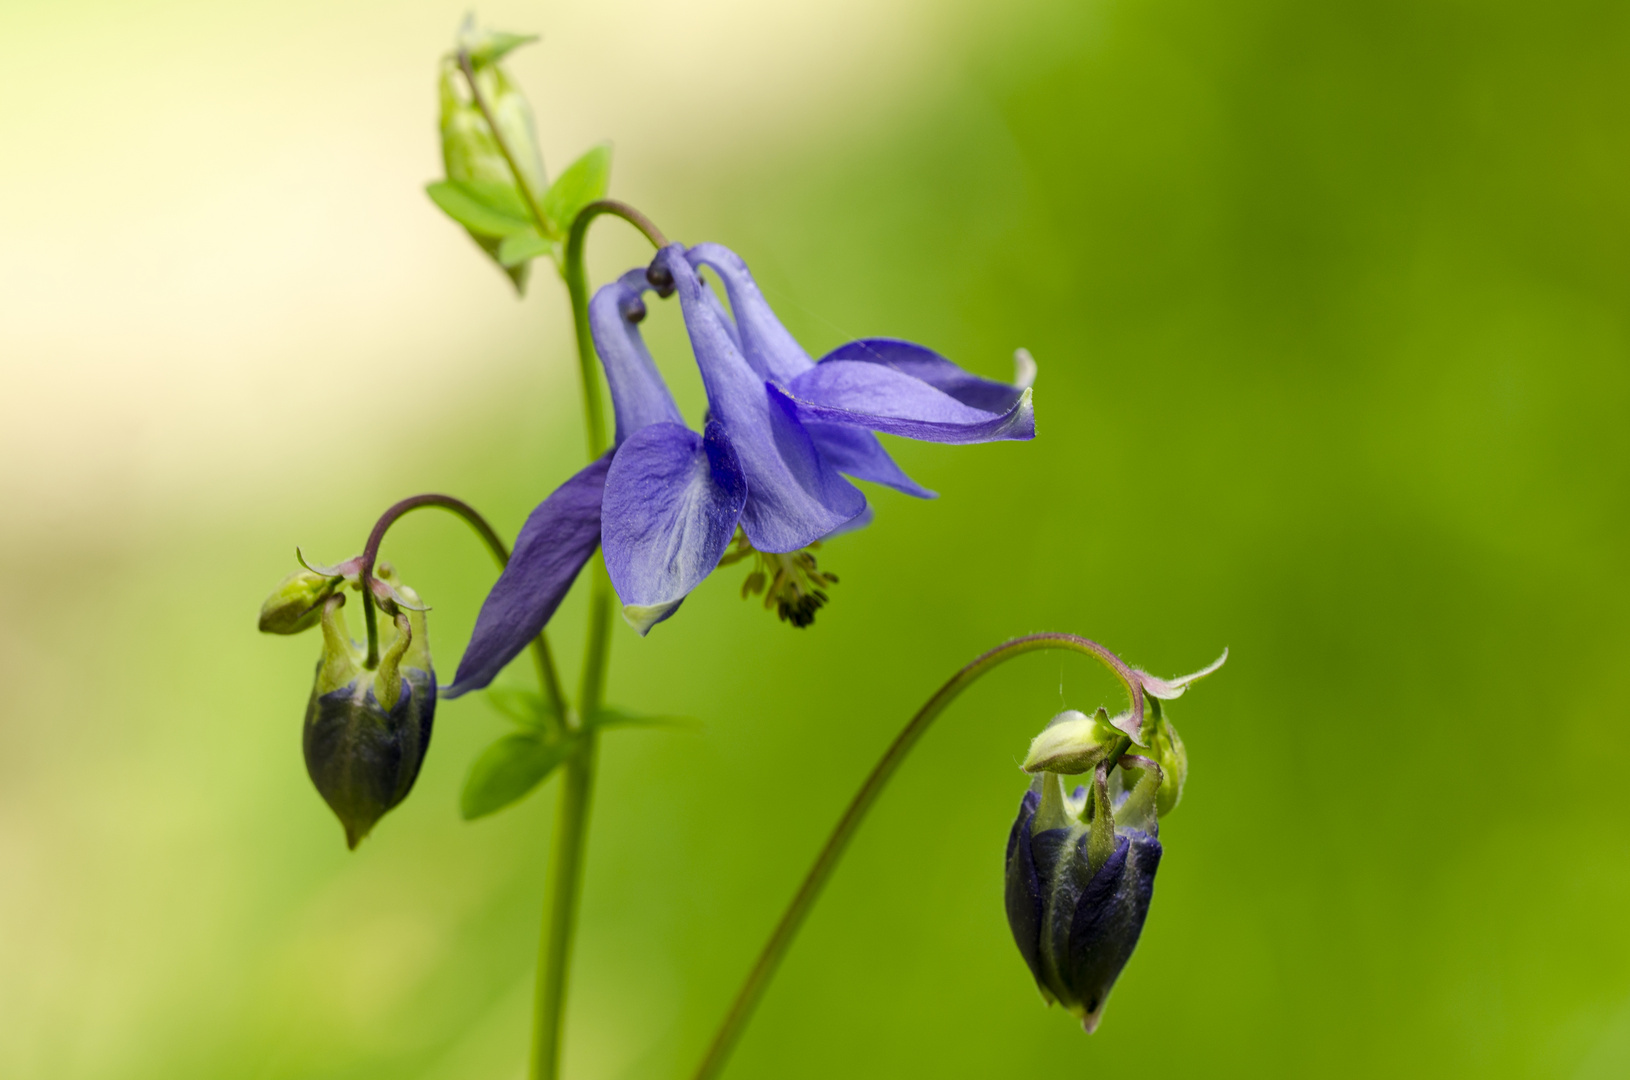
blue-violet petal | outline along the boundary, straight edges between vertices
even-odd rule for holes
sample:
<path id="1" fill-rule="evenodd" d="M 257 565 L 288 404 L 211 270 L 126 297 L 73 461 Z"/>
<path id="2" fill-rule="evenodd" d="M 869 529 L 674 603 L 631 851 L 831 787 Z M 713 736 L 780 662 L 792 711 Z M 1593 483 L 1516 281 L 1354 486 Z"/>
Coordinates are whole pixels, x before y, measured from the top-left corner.
<path id="1" fill-rule="evenodd" d="M 820 362 L 853 361 L 880 365 L 922 381 L 966 405 L 991 413 L 1006 413 L 1018 402 L 1023 390 L 1028 389 L 1034 378 L 1034 360 L 1029 361 L 1029 375 L 1018 386 L 979 378 L 934 351 L 916 343 L 895 338 L 869 338 L 848 342 L 823 357 Z"/>
<path id="2" fill-rule="evenodd" d="M 762 377 L 782 384 L 813 367 L 813 361 L 775 315 L 744 262 L 732 251 L 716 243 L 703 243 L 689 249 L 685 257 L 693 267 L 708 266 L 720 275 L 725 287 L 734 313 L 739 346 L 746 361 Z"/>
<path id="3" fill-rule="evenodd" d="M 639 430 L 654 423 L 683 423 L 683 419 L 653 361 L 633 315 L 643 317 L 643 293 L 650 289 L 643 266 L 598 289 L 588 306 L 592 339 L 605 371 L 612 398 L 616 424 L 616 443 L 620 445 Z"/>
<path id="4" fill-rule="evenodd" d="M 747 499 L 740 522 L 753 546 L 766 554 L 794 551 L 831 532 L 866 509 L 865 497 L 825 461 L 796 417 L 791 402 L 772 397 L 764 380 L 748 365 L 716 311 L 703 297 L 703 286 L 679 245 L 672 245 L 658 254 L 658 263 L 669 268 L 679 294 L 686 323 L 708 398 L 711 418 L 721 423 L 747 482 Z"/>
<path id="5" fill-rule="evenodd" d="M 874 434 L 861 428 L 822 422 L 805 422 L 804 426 L 821 455 L 840 472 L 851 477 L 885 485 L 919 498 L 937 498 L 936 493 L 919 485 L 906 474 L 887 452 Z"/>
<path id="6" fill-rule="evenodd" d="M 451 698 L 485 686 L 544 628 L 579 572 L 600 542 L 602 498 L 611 457 L 610 453 L 592 463 L 565 482 L 532 512 L 520 531 L 511 559 L 482 605 L 470 643 L 460 662 L 454 683 L 445 694 Z"/>
<path id="7" fill-rule="evenodd" d="M 602 534 L 607 570 L 623 605 L 625 618 L 642 634 L 674 612 L 689 592 L 716 568 L 734 533 L 746 499 L 747 485 L 720 423 L 709 422 L 705 438 L 678 424 L 655 424 L 641 430 L 619 449 L 607 477 L 603 508 Z"/>
<path id="8" fill-rule="evenodd" d="M 828 360 L 796 378 L 781 392 L 800 420 L 845 424 L 922 440 L 946 443 L 970 443 L 1034 438 L 1034 418 L 1030 389 L 1018 392 L 1015 402 L 1002 414 L 969 406 L 926 382 L 887 366 L 853 360 Z"/>

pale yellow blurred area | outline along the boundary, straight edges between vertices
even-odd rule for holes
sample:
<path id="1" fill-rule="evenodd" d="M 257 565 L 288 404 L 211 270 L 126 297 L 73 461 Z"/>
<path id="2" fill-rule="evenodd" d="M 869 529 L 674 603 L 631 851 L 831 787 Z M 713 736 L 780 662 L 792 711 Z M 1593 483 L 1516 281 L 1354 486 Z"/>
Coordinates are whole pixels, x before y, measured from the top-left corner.
<path id="1" fill-rule="evenodd" d="M 7 3 L 0 7 L 0 508 L 0 674 L 9 684 L 0 724 L 0 1077 L 108 1077 L 209 1071 L 221 1047 L 264 1040 L 266 1073 L 293 1074 L 332 1037 L 365 1049 L 385 1017 L 458 947 L 449 934 L 492 889 L 515 822 L 464 832 L 446 799 L 426 809 L 419 840 L 348 863 L 298 765 L 298 703 L 312 657 L 251 633 L 253 598 L 290 567 L 241 564 L 230 542 L 245 533 L 287 561 L 293 524 L 269 538 L 254 531 L 273 506 L 320 529 L 345 483 L 388 472 L 394 449 L 430 421 L 502 392 L 577 395 L 563 294 L 543 265 L 524 304 L 421 191 L 438 173 L 434 71 L 465 10 L 455 3 Z M 493 3 L 478 12 L 487 24 L 544 34 L 512 62 L 535 107 L 551 172 L 602 138 L 616 143 L 613 192 L 684 228 L 684 196 L 664 183 L 675 161 L 702 175 L 709 157 L 764 153 L 813 137 L 841 140 L 935 92 L 937 15 L 933 3 L 620 0 L 581 5 Z M 503 1075 L 518 1064 L 529 993 L 525 978 L 506 988 L 446 1060 L 425 1062 L 426 1076 Z M 576 1040 L 576 1075 L 619 1075 L 641 1044 L 613 1037 Z M 287 829 L 265 823 L 291 806 L 315 854 L 299 882 L 268 877 L 268 866 L 288 865 Z M 573 1030 L 623 1029 L 613 996 L 588 972 Z M 601 265 L 645 258 L 631 236 L 595 238 Z M 661 1020 L 661 962 L 645 964 L 652 1019 Z"/>
<path id="2" fill-rule="evenodd" d="M 207 492 L 210 515 L 261 497 L 259 486 L 320 462 L 352 437 L 342 415 L 404 416 L 489 390 L 494 366 L 521 351 L 563 347 L 564 307 L 545 269 L 532 284 L 541 302 L 518 304 L 424 198 L 422 184 L 438 176 L 433 71 L 464 10 L 450 3 L 9 3 L 0 10 L 0 126 L 5 193 L 0 202 L 0 484 L 8 535 L 81 519 L 109 497 L 185 505 Z M 809 138 L 813 126 L 875 122 L 909 103 L 933 60 L 931 3 L 633 2 L 573 5 L 491 4 L 478 14 L 492 25 L 540 30 L 544 38 L 512 62 L 536 107 L 546 162 L 554 170 L 600 139 L 616 143 L 614 190 L 659 214 L 677 204 L 663 186 L 666 163 Z"/>

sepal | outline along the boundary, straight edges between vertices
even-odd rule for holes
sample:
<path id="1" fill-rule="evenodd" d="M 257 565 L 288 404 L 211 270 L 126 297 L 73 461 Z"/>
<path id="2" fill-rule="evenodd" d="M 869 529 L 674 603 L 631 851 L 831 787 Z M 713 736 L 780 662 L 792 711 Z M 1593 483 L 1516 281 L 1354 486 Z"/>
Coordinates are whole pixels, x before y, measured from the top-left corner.
<path id="1" fill-rule="evenodd" d="M 1225 648 L 1221 655 L 1212 664 L 1195 672 L 1169 680 L 1153 676 L 1140 669 L 1133 669 L 1148 696 L 1161 700 L 1174 700 L 1181 697 L 1192 684 L 1216 672 L 1226 663 L 1230 651 Z"/>

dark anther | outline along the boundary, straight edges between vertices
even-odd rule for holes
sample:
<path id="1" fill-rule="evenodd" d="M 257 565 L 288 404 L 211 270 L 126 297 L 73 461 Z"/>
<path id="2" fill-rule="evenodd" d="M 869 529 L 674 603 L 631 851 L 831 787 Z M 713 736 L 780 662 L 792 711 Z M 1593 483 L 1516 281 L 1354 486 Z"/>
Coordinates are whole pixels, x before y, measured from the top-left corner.
<path id="1" fill-rule="evenodd" d="M 637 297 L 634 297 L 623 301 L 620 307 L 621 314 L 626 321 L 636 324 L 642 322 L 647 314 L 647 308 L 643 301 Z"/>
<path id="2" fill-rule="evenodd" d="M 675 289 L 675 283 L 671 271 L 665 266 L 654 262 L 648 269 L 646 273 L 647 280 L 660 297 L 665 298 L 671 296 Z"/>
<path id="3" fill-rule="evenodd" d="M 816 591 L 812 593 L 802 594 L 791 600 L 783 600 L 778 603 L 778 617 L 800 629 L 813 625 L 817 611 L 827 602 L 828 598 L 824 592 Z"/>

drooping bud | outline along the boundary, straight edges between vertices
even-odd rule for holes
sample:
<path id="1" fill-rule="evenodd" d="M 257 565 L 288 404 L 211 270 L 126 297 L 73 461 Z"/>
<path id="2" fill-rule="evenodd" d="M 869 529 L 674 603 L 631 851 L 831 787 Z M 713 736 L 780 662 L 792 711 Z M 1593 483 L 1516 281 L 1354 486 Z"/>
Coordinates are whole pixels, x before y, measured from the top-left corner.
<path id="1" fill-rule="evenodd" d="M 1066 796 L 1060 775 L 1044 771 L 1024 796 L 1006 847 L 1006 910 L 1014 938 L 1045 1000 L 1059 1003 L 1079 1019 L 1090 1034 L 1097 1027 L 1108 995 L 1138 942 L 1152 898 L 1154 878 L 1163 853 L 1153 808 L 1156 766 L 1148 761 L 1145 770 L 1152 778 L 1115 800 L 1109 791 L 1107 762 L 1095 768 L 1093 790 L 1080 787 Z"/>
<path id="2" fill-rule="evenodd" d="M 1022 768 L 1036 775 L 1020 806 L 1006 849 L 1005 895 L 1008 920 L 1016 942 L 1045 1000 L 1059 1003 L 1077 1017 L 1089 1034 L 1096 1028 L 1109 993 L 1136 946 L 1146 918 L 1163 849 L 1158 839 L 1159 819 L 1178 804 L 1188 769 L 1187 753 L 1162 704 L 1180 697 L 1192 683 L 1216 671 L 1227 659 L 1227 651 L 1211 666 L 1179 679 L 1165 680 L 1134 670 L 1145 709 L 1141 729 L 1132 728 L 1129 715 L 1111 718 L 1101 707 L 1093 717 L 1074 710 L 1059 713 L 1033 741 Z M 1093 785 L 1066 792 L 1064 775 L 1090 772 Z"/>
<path id="3" fill-rule="evenodd" d="M 324 575 L 309 569 L 303 569 L 286 576 L 266 599 L 261 608 L 258 627 L 261 632 L 285 635 L 297 634 L 317 625 L 321 615 L 322 604 L 342 582 L 341 577 Z"/>
<path id="4" fill-rule="evenodd" d="M 374 671 L 364 667 L 365 653 L 350 637 L 343 614 L 344 593 L 326 598 L 319 613 L 325 643 L 304 723 L 304 753 L 310 779 L 344 826 L 348 846 L 353 849 L 381 817 L 404 799 L 413 786 L 429 744 L 436 702 L 436 685 L 428 647 L 425 618 L 414 592 L 398 581 L 389 581 L 391 595 L 403 601 L 382 605 L 380 662 Z"/>

